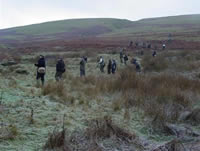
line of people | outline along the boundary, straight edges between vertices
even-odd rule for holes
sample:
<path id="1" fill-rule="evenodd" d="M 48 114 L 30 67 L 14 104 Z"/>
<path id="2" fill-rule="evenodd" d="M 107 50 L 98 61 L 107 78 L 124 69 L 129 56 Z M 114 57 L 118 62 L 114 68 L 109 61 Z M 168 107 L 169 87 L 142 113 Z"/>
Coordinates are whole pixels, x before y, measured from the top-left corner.
<path id="1" fill-rule="evenodd" d="M 141 48 L 145 49 L 146 48 L 151 49 L 152 48 L 152 44 L 148 42 L 141 42 L 141 43 L 136 41 L 135 44 L 135 48 Z M 133 48 L 133 41 L 130 41 L 128 46 L 126 47 L 130 48 Z M 166 49 L 166 45 L 164 42 L 162 45 L 162 50 L 165 50 Z M 155 51 L 156 50 L 158 49 L 156 44 L 154 47 Z"/>
<path id="2" fill-rule="evenodd" d="M 40 55 L 38 60 L 36 64 L 35 65 L 37 68 L 37 74 L 36 79 L 38 84 L 39 84 L 39 80 L 41 80 L 43 86 L 45 81 L 46 67 L 46 61 L 43 55 Z M 64 74 L 66 70 L 65 68 L 65 64 L 62 58 L 59 58 L 57 61 L 56 66 L 56 70 L 55 77 L 56 81 L 60 81 L 62 78 L 63 72 Z M 115 74 L 116 70 L 117 70 L 117 64 L 115 60 L 114 59 L 112 60 L 110 59 L 108 64 L 107 67 L 107 73 L 110 74 Z M 85 69 L 87 61 L 87 57 L 83 56 L 81 59 L 80 64 L 80 76 L 82 77 L 86 75 Z M 98 64 L 101 72 L 104 73 L 104 69 L 106 64 L 102 56 L 101 56 L 99 61 Z"/>
<path id="3" fill-rule="evenodd" d="M 46 67 L 46 63 L 45 59 L 43 55 L 40 55 L 38 61 L 35 65 L 37 68 L 37 74 L 36 79 L 39 84 L 39 80 L 41 80 L 43 86 L 45 81 Z M 62 58 L 60 58 L 57 60 L 56 67 L 55 80 L 58 81 L 60 81 L 62 78 L 63 72 L 64 74 L 66 70 L 65 68 L 65 64 Z M 116 63 L 115 59 L 109 59 L 107 66 L 107 74 L 115 74 L 117 69 L 117 61 Z M 80 77 L 84 77 L 86 74 L 86 69 L 87 57 L 85 56 L 83 56 L 80 61 Z M 99 71 L 103 73 L 105 72 L 104 69 L 106 66 L 106 64 L 102 56 L 100 56 L 99 60 L 98 58 L 97 67 L 101 70 Z M 126 66 L 127 65 L 128 57 L 124 52 L 120 52 L 120 58 L 122 64 L 123 62 Z M 133 59 L 133 61 L 131 61 L 131 64 L 134 64 L 136 67 L 136 71 L 140 71 L 141 70 L 140 66 L 137 62 L 137 61 Z M 122 57 L 123 55 L 123 59 Z"/>

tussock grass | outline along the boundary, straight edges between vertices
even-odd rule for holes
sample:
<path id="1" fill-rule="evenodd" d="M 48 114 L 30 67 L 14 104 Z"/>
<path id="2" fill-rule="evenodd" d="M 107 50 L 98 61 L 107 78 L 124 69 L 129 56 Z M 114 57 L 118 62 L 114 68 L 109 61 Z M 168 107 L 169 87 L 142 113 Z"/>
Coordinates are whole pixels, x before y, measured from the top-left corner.
<path id="1" fill-rule="evenodd" d="M 105 150 L 106 149 L 101 146 L 105 146 L 107 143 L 111 143 L 110 149 L 116 148 L 116 143 L 119 148 L 120 146 L 120 150 L 124 148 L 124 144 L 127 144 L 128 149 L 129 148 L 133 148 L 133 144 L 138 147 L 138 146 L 143 147 L 142 143 L 141 143 L 137 140 L 139 140 L 138 136 L 134 133 L 124 129 L 120 127 L 112 121 L 112 118 L 108 116 L 104 116 L 106 117 L 90 120 L 88 124 L 89 124 L 88 128 L 82 132 L 77 131 L 77 132 L 72 133 L 70 137 L 68 134 L 67 136 L 65 131 L 63 130 L 59 132 L 54 130 L 49 136 L 47 141 L 44 147 L 45 150 L 51 149 L 56 150 L 62 150 L 66 151 L 75 150 L 99 151 L 101 151 Z M 102 141 L 102 140 L 106 139 L 106 142 Z M 103 145 L 98 145 L 101 144 Z"/>
<path id="2" fill-rule="evenodd" d="M 131 65 L 124 69 L 120 69 L 117 74 L 112 76 L 112 77 L 105 75 L 98 76 L 92 75 L 87 76 L 83 78 L 70 76 L 66 76 L 64 82 L 59 84 L 55 83 L 48 84 L 43 90 L 43 94 L 46 95 L 50 94 L 64 98 L 69 98 L 67 94 L 66 88 L 65 84 L 70 84 L 70 90 L 75 92 L 81 96 L 78 100 L 80 105 L 87 104 L 89 100 L 97 99 L 100 96 L 104 96 L 106 95 L 111 96 L 115 94 L 120 94 L 117 99 L 112 99 L 113 103 L 111 107 L 114 112 L 120 111 L 121 109 L 125 109 L 124 118 L 126 119 L 130 119 L 129 109 L 133 107 L 143 111 L 144 115 L 151 118 L 153 123 L 157 127 L 161 127 L 167 122 L 171 123 L 175 123 L 179 119 L 180 115 L 183 111 L 191 108 L 195 102 L 195 94 L 200 94 L 200 80 L 190 79 L 184 76 L 172 73 L 146 73 L 149 71 L 154 71 L 159 72 L 165 70 L 169 68 L 169 61 L 167 57 L 171 57 L 172 54 L 169 53 L 168 56 L 160 55 L 154 58 L 150 57 L 144 56 L 144 60 L 143 64 L 145 73 L 136 73 Z M 185 58 L 187 58 L 186 52 L 177 55 L 179 58 L 181 54 Z"/>
<path id="3" fill-rule="evenodd" d="M 44 87 L 42 90 L 42 94 L 45 95 L 53 94 L 62 97 L 60 96 L 65 96 L 66 94 L 66 90 L 64 84 L 61 82 L 57 82 L 59 83 L 54 82 L 50 81 L 52 82 L 48 82 Z"/>
<path id="4" fill-rule="evenodd" d="M 158 72 L 166 70 L 168 67 L 169 63 L 166 59 L 165 56 L 161 55 L 162 56 L 158 56 L 154 58 L 151 56 L 146 55 L 143 59 L 142 61 L 143 69 L 145 72 L 150 71 L 154 71 Z"/>
<path id="5" fill-rule="evenodd" d="M 52 99 L 56 100 L 65 104 L 68 103 L 72 105 L 73 105 L 75 101 L 75 97 L 70 94 L 67 90 L 65 83 L 63 81 L 57 82 L 49 81 L 42 89 L 42 95 L 49 95 Z"/>
<path id="6" fill-rule="evenodd" d="M 0 140 L 13 140 L 19 135 L 19 131 L 17 127 L 14 125 L 10 125 L 8 126 L 1 126 L 0 131 Z"/>
<path id="7" fill-rule="evenodd" d="M 65 139 L 66 131 L 64 128 L 63 130 L 59 132 L 60 131 L 54 130 L 52 134 L 49 134 L 49 136 L 48 140 L 45 145 L 44 148 L 44 150 L 51 149 L 59 148 L 61 147 L 64 149 L 62 150 L 70 151 L 68 147 Z"/>
<path id="8" fill-rule="evenodd" d="M 142 74 L 138 74 L 131 69 L 131 67 L 127 67 L 127 68 L 120 71 L 117 75 L 112 77 L 112 79 L 106 76 L 97 77 L 95 76 L 90 76 L 84 79 L 80 79 L 81 83 L 91 86 L 86 87 L 85 91 L 85 95 L 90 96 L 96 96 L 106 94 L 110 94 L 119 93 L 121 94 L 118 100 L 113 101 L 112 107 L 115 112 L 123 108 L 127 109 L 133 107 L 143 110 L 145 115 L 152 118 L 154 122 L 159 124 L 169 122 L 174 122 L 178 119 L 181 112 L 188 108 L 191 108 L 194 103 L 193 97 L 193 93 L 200 93 L 200 81 L 186 78 L 186 77 L 174 74 L 164 74 L 166 73 L 150 75 Z M 126 110 L 126 115 L 128 115 L 128 110 Z"/>

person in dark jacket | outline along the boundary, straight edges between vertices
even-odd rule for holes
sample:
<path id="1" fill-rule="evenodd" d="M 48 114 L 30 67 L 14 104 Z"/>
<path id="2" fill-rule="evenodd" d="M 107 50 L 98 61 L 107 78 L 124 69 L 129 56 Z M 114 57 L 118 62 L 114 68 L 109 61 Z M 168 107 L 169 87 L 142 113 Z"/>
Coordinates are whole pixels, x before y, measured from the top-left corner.
<path id="1" fill-rule="evenodd" d="M 153 52 L 152 56 L 155 57 L 156 57 L 156 53 L 157 55 L 156 51 L 153 51 Z"/>
<path id="2" fill-rule="evenodd" d="M 85 57 L 82 57 L 82 58 L 80 62 L 80 75 L 81 77 L 85 76 L 85 69 L 86 61 Z"/>
<path id="3" fill-rule="evenodd" d="M 134 57 L 131 61 L 131 63 L 135 65 L 137 62 L 137 61 Z"/>
<path id="4" fill-rule="evenodd" d="M 123 48 L 120 52 L 120 60 L 122 64 L 123 62 Z"/>
<path id="5" fill-rule="evenodd" d="M 112 66 L 112 62 L 110 58 L 107 68 L 108 74 L 111 74 Z"/>
<path id="6" fill-rule="evenodd" d="M 85 63 L 87 63 L 87 59 L 88 60 L 86 56 L 83 56 L 83 57 L 85 61 Z"/>
<path id="7" fill-rule="evenodd" d="M 124 64 L 127 65 L 128 57 L 125 53 L 124 56 Z"/>
<path id="8" fill-rule="evenodd" d="M 149 43 L 147 47 L 149 49 L 151 49 L 151 44 Z"/>
<path id="9" fill-rule="evenodd" d="M 59 58 L 61 59 L 58 59 L 56 66 L 56 72 L 55 77 L 56 81 L 58 81 L 62 79 L 62 75 L 65 71 L 65 64 L 63 60 L 64 59 Z"/>
<path id="10" fill-rule="evenodd" d="M 106 65 L 102 56 L 100 56 L 99 64 L 100 66 L 100 70 L 103 74 L 104 73 L 104 69 L 105 65 Z"/>
<path id="11" fill-rule="evenodd" d="M 112 74 L 115 74 L 117 67 L 116 61 L 113 59 L 112 64 Z"/>
<path id="12" fill-rule="evenodd" d="M 133 41 L 130 41 L 129 44 L 130 49 L 133 45 Z"/>
<path id="13" fill-rule="evenodd" d="M 135 42 L 135 48 L 138 48 L 139 44 L 138 42 Z"/>
<path id="14" fill-rule="evenodd" d="M 140 64 L 136 62 L 135 66 L 136 68 L 136 72 L 141 72 L 141 69 Z"/>
<path id="15" fill-rule="evenodd" d="M 164 43 L 162 46 L 162 50 L 165 50 L 166 46 Z"/>
<path id="16" fill-rule="evenodd" d="M 40 55 L 40 57 L 37 64 L 34 65 L 37 67 L 37 78 L 36 76 L 37 82 L 40 78 L 43 86 L 44 84 L 45 78 L 44 80 L 46 69 L 46 64 L 45 59 L 43 55 Z"/>
<path id="17" fill-rule="evenodd" d="M 138 64 L 137 59 L 133 58 L 131 61 L 131 63 L 135 65 L 136 69 L 136 72 L 141 72 L 141 67 L 139 63 Z"/>
<path id="18" fill-rule="evenodd" d="M 142 47 L 143 48 L 145 49 L 146 48 L 146 44 L 147 43 L 143 42 Z"/>

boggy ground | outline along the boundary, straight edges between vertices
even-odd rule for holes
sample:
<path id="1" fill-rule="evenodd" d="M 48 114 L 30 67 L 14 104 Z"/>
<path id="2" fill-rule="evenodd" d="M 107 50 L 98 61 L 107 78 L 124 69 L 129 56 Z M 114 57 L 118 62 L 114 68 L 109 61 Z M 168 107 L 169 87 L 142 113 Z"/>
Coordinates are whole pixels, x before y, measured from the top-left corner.
<path id="1" fill-rule="evenodd" d="M 119 51 L 101 52 L 98 53 L 85 50 L 80 52 L 63 52 L 57 53 L 53 52 L 43 53 L 47 59 L 47 66 L 46 83 L 43 88 L 36 85 L 35 74 L 36 69 L 33 64 L 36 60 L 37 53 L 20 57 L 9 56 L 10 59 L 13 58 L 18 61 L 18 64 L 10 66 L 1 66 L 0 92 L 0 150 L 5 151 L 13 151 L 17 150 L 24 151 L 55 150 L 106 151 L 115 150 L 122 151 L 163 151 L 167 149 L 171 151 L 180 150 L 187 150 L 198 151 L 199 138 L 200 132 L 199 122 L 200 106 L 199 108 L 200 78 L 199 72 L 200 56 L 198 51 L 185 51 L 173 50 L 159 51 L 155 59 L 151 55 L 151 51 L 145 51 L 142 57 L 138 51 L 128 52 L 129 56 L 137 58 L 142 67 L 142 73 L 135 73 L 135 67 L 129 63 L 127 67 L 119 62 Z M 118 70 L 116 75 L 110 75 L 100 73 L 96 63 L 97 57 L 101 55 L 104 56 L 107 63 L 109 58 L 115 58 L 118 63 Z M 55 61 L 60 55 L 64 58 L 66 65 L 66 72 L 61 82 L 56 83 L 54 78 L 55 72 Z M 88 62 L 86 68 L 86 78 L 79 78 L 79 62 L 82 55 L 88 55 Z"/>

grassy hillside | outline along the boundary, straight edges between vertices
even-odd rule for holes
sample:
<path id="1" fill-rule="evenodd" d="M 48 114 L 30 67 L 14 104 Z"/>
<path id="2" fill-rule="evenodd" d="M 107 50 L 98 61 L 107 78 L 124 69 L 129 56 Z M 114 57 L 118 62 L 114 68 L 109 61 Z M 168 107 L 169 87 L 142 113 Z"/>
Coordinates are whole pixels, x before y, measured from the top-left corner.
<path id="1" fill-rule="evenodd" d="M 198 14 L 196 15 L 185 15 L 179 16 L 163 17 L 157 18 L 143 19 L 139 21 L 139 23 L 146 24 L 170 24 L 174 25 L 175 24 L 199 24 L 200 26 L 200 15 Z"/>
<path id="2" fill-rule="evenodd" d="M 127 20 L 106 18 L 92 19 L 74 19 L 58 21 L 42 23 L 43 24 L 37 24 L 26 26 L 0 30 L 0 42 L 4 44 L 8 44 L 28 42 L 34 42 L 52 40 L 67 40 L 79 38 L 96 37 L 102 37 L 121 38 L 128 37 L 133 39 L 136 38 L 144 37 L 148 39 L 159 40 L 165 40 L 166 36 L 170 33 L 174 33 L 174 39 L 181 40 L 188 40 L 199 41 L 200 39 L 198 33 L 200 30 L 200 15 L 186 15 L 182 16 L 178 16 L 166 17 L 158 18 L 144 19 L 137 21 L 131 21 Z"/>
<path id="3" fill-rule="evenodd" d="M 177 34 L 181 34 L 181 36 L 179 36 L 179 40 L 180 39 L 190 38 L 191 35 L 184 36 L 186 35 L 184 33 L 188 33 L 196 34 L 196 32 L 199 32 L 200 22 L 200 15 L 182 15 L 184 16 L 179 16 L 165 17 L 159 18 L 143 19 L 133 23 L 130 27 L 126 28 L 123 28 L 117 31 L 105 34 L 102 36 L 108 37 L 106 36 L 113 37 L 119 36 L 124 37 L 126 36 L 133 37 L 137 36 L 138 37 L 142 35 L 142 36 L 146 36 L 151 39 L 151 38 L 155 40 L 157 37 L 155 36 L 159 36 L 160 38 L 160 34 L 164 34 L 163 33 L 168 35 L 170 33 Z M 196 37 L 195 38 L 191 40 L 199 40 L 199 37 L 194 36 Z M 183 38 L 182 36 L 183 34 Z"/>
<path id="4" fill-rule="evenodd" d="M 74 31 L 78 29 L 84 29 L 96 26 L 101 26 L 109 29 L 110 30 L 114 31 L 114 30 L 126 27 L 127 25 L 131 23 L 132 22 L 127 20 L 113 19 L 106 19 L 100 18 L 102 19 L 75 19 L 59 21 L 43 23 L 41 24 L 37 24 L 28 26 L 13 28 L 9 30 L 20 34 L 25 34 L 38 35 L 55 34 L 65 32 L 69 32 Z"/>

